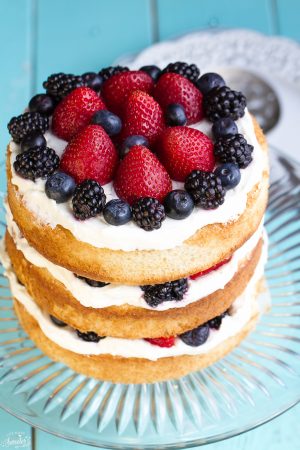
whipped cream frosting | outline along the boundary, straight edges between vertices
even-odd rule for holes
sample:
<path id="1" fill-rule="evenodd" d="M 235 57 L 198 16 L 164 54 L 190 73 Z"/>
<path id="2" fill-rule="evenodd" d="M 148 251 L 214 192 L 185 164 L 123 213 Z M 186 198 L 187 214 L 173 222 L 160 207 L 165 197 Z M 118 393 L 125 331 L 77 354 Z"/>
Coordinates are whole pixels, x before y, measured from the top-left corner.
<path id="1" fill-rule="evenodd" d="M 140 228 L 132 221 L 122 226 L 117 227 L 107 224 L 101 215 L 82 222 L 75 219 L 72 213 L 70 202 L 58 204 L 53 200 L 48 198 L 45 193 L 45 180 L 39 179 L 34 182 L 22 178 L 16 174 L 13 164 L 19 151 L 19 146 L 13 142 L 10 143 L 11 155 L 12 183 L 17 187 L 27 207 L 41 223 L 46 224 L 53 228 L 60 225 L 71 232 L 77 240 L 90 244 L 98 248 L 108 248 L 114 250 L 132 251 L 137 250 L 161 250 L 173 248 L 181 244 L 199 229 L 213 223 L 225 223 L 236 220 L 245 210 L 247 201 L 247 195 L 257 183 L 261 182 L 262 172 L 265 165 L 263 152 L 257 140 L 251 116 L 246 109 L 245 115 L 236 122 L 240 133 L 244 135 L 248 143 L 254 145 L 253 160 L 246 169 L 241 170 L 241 180 L 237 187 L 227 192 L 225 202 L 218 208 L 214 210 L 204 210 L 196 207 L 192 214 L 181 222 L 167 217 L 159 230 L 148 232 Z M 48 131 L 45 135 L 48 146 L 54 149 L 60 157 L 68 143 L 56 137 L 52 132 Z M 211 130 L 212 124 L 205 120 L 191 126 L 198 129 L 211 137 Z M 111 182 L 103 187 L 108 201 L 117 197 Z M 183 183 L 173 182 L 173 188 L 183 187 Z"/>

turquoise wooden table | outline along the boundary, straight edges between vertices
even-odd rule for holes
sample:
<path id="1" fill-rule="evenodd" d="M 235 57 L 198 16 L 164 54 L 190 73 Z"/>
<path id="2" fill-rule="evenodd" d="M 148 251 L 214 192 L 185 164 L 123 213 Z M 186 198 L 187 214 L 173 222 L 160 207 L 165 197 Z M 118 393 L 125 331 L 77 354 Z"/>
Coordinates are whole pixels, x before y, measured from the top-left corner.
<path id="1" fill-rule="evenodd" d="M 278 34 L 290 37 L 300 41 L 300 30 L 298 19 L 300 12 L 300 0 L 112 0 L 0 0 L 0 55 L 1 59 L 0 86 L 0 141 L 3 158 L 8 137 L 6 125 L 12 115 L 19 114 L 33 94 L 39 92 L 42 82 L 49 74 L 59 71 L 79 73 L 96 70 L 111 63 L 121 55 L 135 53 L 157 41 L 175 37 L 191 31 L 208 28 L 223 27 L 251 28 L 267 34 Z M 235 449 L 244 450 L 262 450 L 270 448 L 274 450 L 300 450 L 300 405 L 270 423 L 243 435 L 211 446 L 215 450 Z M 0 447 L 45 450 L 60 449 L 85 450 L 90 447 L 65 441 L 31 428 L 22 422 L 0 410 Z M 4 189 L 5 181 L 3 176 L 0 180 L 0 189 Z"/>

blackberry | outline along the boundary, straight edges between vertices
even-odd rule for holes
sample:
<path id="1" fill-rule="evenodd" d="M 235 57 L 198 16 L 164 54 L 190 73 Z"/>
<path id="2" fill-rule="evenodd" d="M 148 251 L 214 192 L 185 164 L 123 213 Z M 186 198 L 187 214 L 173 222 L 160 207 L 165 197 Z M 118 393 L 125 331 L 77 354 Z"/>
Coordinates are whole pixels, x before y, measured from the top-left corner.
<path id="1" fill-rule="evenodd" d="M 103 189 L 97 181 L 88 179 L 85 180 L 76 187 L 72 200 L 73 212 L 75 217 L 79 220 L 84 220 L 95 216 L 101 213 L 105 205 L 106 201 L 106 197 Z"/>
<path id="2" fill-rule="evenodd" d="M 38 178 L 46 178 L 52 174 L 58 168 L 60 160 L 58 156 L 53 149 L 47 147 L 43 148 L 39 147 L 35 147 L 21 153 L 17 155 L 16 159 L 13 165 L 15 170 L 18 175 L 26 179 L 29 179 L 33 181 Z"/>
<path id="3" fill-rule="evenodd" d="M 82 332 L 78 330 L 76 330 L 78 337 L 87 342 L 92 342 L 96 343 L 100 341 L 102 339 L 104 339 L 104 337 L 98 335 L 94 332 L 92 331 L 86 332 Z"/>
<path id="4" fill-rule="evenodd" d="M 215 143 L 214 148 L 214 153 L 217 159 L 223 163 L 232 163 L 237 164 L 241 168 L 245 168 L 251 163 L 252 159 L 252 154 L 254 147 L 247 143 L 246 139 L 240 134 L 235 134 L 237 135 L 223 137 L 218 139 Z"/>
<path id="5" fill-rule="evenodd" d="M 144 298 L 148 305 L 152 307 L 156 307 L 161 303 L 167 301 L 179 301 L 183 299 L 184 295 L 188 289 L 188 282 L 186 277 L 181 279 L 161 284 L 151 285 L 145 285 L 140 287 L 144 292 Z"/>
<path id="6" fill-rule="evenodd" d="M 151 231 L 155 229 L 160 229 L 162 221 L 166 218 L 164 206 L 156 199 L 149 197 L 142 197 L 133 204 L 132 209 L 132 216 L 137 225 L 147 231 Z"/>
<path id="7" fill-rule="evenodd" d="M 200 71 L 196 65 L 194 64 L 190 64 L 190 65 L 184 62 L 177 62 L 173 63 L 169 63 L 162 71 L 162 74 L 170 72 L 179 74 L 180 75 L 186 78 L 193 83 L 195 83 L 199 77 L 200 73 Z"/>
<path id="8" fill-rule="evenodd" d="M 95 280 L 90 279 L 76 274 L 74 274 L 77 278 L 82 280 L 86 282 L 89 286 L 94 287 L 103 287 L 110 284 L 111 283 L 107 283 Z"/>
<path id="9" fill-rule="evenodd" d="M 81 76 L 77 76 L 72 74 L 57 73 L 49 76 L 46 81 L 43 82 L 43 86 L 46 90 L 47 94 L 50 94 L 57 101 L 61 100 L 74 89 L 82 86 L 85 84 Z"/>
<path id="10" fill-rule="evenodd" d="M 229 313 L 226 310 L 225 312 L 218 316 L 208 321 L 207 323 L 211 329 L 219 330 L 220 327 L 222 323 L 223 318 Z"/>
<path id="11" fill-rule="evenodd" d="M 211 121 L 214 122 L 221 118 L 229 117 L 236 120 L 244 115 L 244 111 L 246 106 L 246 99 L 244 95 L 240 92 L 232 90 L 226 86 L 222 86 L 211 89 L 204 97 L 203 102 L 204 115 Z"/>
<path id="12" fill-rule="evenodd" d="M 16 143 L 20 143 L 24 139 L 33 134 L 39 133 L 44 134 L 49 127 L 49 121 L 48 117 L 44 116 L 37 112 L 27 112 L 11 119 L 7 126 L 9 132 Z"/>
<path id="13" fill-rule="evenodd" d="M 119 66 L 112 66 L 105 68 L 103 68 L 100 72 L 99 70 L 99 74 L 103 79 L 103 83 L 114 75 L 118 74 L 119 73 L 126 72 L 130 71 L 128 67 L 121 66 L 117 65 Z"/>
<path id="14" fill-rule="evenodd" d="M 220 178 L 211 172 L 205 172 L 198 170 L 193 170 L 190 174 L 186 179 L 185 184 L 185 188 L 190 194 L 193 198 L 196 205 L 204 209 L 214 209 L 223 204 L 225 196 L 225 190 L 222 185 Z"/>

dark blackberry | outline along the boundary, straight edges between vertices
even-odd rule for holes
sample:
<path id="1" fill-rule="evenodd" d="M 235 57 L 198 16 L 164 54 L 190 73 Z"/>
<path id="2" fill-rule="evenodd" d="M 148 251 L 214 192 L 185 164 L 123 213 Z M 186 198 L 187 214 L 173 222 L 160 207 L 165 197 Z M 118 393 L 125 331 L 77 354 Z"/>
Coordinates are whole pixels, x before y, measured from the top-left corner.
<path id="1" fill-rule="evenodd" d="M 16 156 L 16 159 L 13 165 L 15 170 L 18 175 L 26 179 L 29 179 L 33 181 L 38 178 L 46 178 L 54 172 L 58 168 L 60 160 L 58 156 L 53 149 L 47 147 L 43 148 L 39 147 L 34 147 Z"/>
<path id="2" fill-rule="evenodd" d="M 103 287 L 110 284 L 111 283 L 107 283 L 95 280 L 90 279 L 76 274 L 74 274 L 77 278 L 82 280 L 86 282 L 89 286 L 94 287 Z"/>
<path id="3" fill-rule="evenodd" d="M 116 75 L 116 74 L 129 71 L 129 69 L 128 67 L 118 66 L 112 66 L 104 68 L 103 69 L 99 71 L 99 75 L 103 77 L 103 83 L 114 75 Z"/>
<path id="4" fill-rule="evenodd" d="M 151 285 L 145 285 L 140 287 L 144 292 L 144 298 L 148 305 L 152 307 L 156 307 L 161 303 L 167 301 L 179 301 L 183 299 L 184 295 L 188 289 L 188 281 L 186 277 L 181 279 L 161 284 Z"/>
<path id="5" fill-rule="evenodd" d="M 240 92 L 232 90 L 228 86 L 223 86 L 214 88 L 207 93 L 204 97 L 203 102 L 203 108 L 205 116 L 211 121 L 214 122 L 221 118 L 229 117 L 236 120 L 244 115 L 244 111 L 246 106 L 246 99 L 244 95 Z"/>
<path id="6" fill-rule="evenodd" d="M 44 116 L 37 112 L 27 112 L 11 119 L 7 126 L 9 132 L 16 143 L 20 143 L 24 139 L 31 135 L 39 132 L 43 135 L 49 127 L 49 121 L 48 117 Z"/>
<path id="7" fill-rule="evenodd" d="M 104 339 L 104 337 L 98 335 L 94 332 L 92 331 L 86 332 L 82 332 L 78 330 L 76 330 L 78 337 L 87 342 L 92 342 L 96 343 L 100 341 L 102 339 Z"/>
<path id="8" fill-rule="evenodd" d="M 103 189 L 97 181 L 88 179 L 85 180 L 76 187 L 72 200 L 73 212 L 75 217 L 79 220 L 84 220 L 95 216 L 101 213 L 105 205 L 106 201 L 106 197 Z"/>
<path id="9" fill-rule="evenodd" d="M 72 74 L 57 73 L 49 76 L 46 81 L 43 82 L 43 86 L 46 90 L 47 94 L 49 94 L 54 97 L 56 101 L 59 101 L 76 88 L 84 85 L 84 83 L 81 76 L 77 76 Z"/>
<path id="10" fill-rule="evenodd" d="M 225 190 L 222 185 L 220 178 L 213 173 L 209 172 L 205 172 L 198 170 L 193 170 L 190 174 L 186 179 L 185 184 L 185 188 L 190 194 L 193 198 L 196 205 L 204 209 L 214 209 L 224 203 L 225 194 Z"/>
<path id="11" fill-rule="evenodd" d="M 223 318 L 228 314 L 226 310 L 225 312 L 218 316 L 212 319 L 207 322 L 210 328 L 212 329 L 219 330 L 220 327 L 222 323 Z"/>
<path id="12" fill-rule="evenodd" d="M 184 62 L 176 62 L 174 63 L 170 63 L 162 70 L 162 74 L 170 72 L 179 74 L 190 80 L 193 83 L 195 83 L 199 77 L 200 73 L 200 71 L 196 65 L 194 64 L 190 64 L 190 65 Z"/>
<path id="13" fill-rule="evenodd" d="M 151 231 L 155 229 L 160 229 L 162 221 L 166 218 L 164 206 L 156 199 L 149 197 L 142 197 L 133 204 L 132 209 L 132 216 L 137 225 L 147 231 Z"/>
<path id="14" fill-rule="evenodd" d="M 252 159 L 252 154 L 254 147 L 247 143 L 246 139 L 240 134 L 235 134 L 237 135 L 223 137 L 218 139 L 215 143 L 214 148 L 214 153 L 216 157 L 220 162 L 225 163 L 232 163 L 236 164 L 241 168 L 245 168 L 251 163 Z"/>

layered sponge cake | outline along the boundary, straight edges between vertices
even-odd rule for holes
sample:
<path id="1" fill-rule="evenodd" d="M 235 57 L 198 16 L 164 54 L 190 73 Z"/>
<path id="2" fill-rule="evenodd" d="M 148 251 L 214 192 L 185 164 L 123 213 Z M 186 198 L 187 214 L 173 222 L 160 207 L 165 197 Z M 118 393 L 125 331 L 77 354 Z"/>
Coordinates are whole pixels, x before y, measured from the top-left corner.
<path id="1" fill-rule="evenodd" d="M 201 75 L 195 64 L 171 63 L 162 70 L 155 66 L 146 66 L 134 71 L 118 66 L 79 76 L 60 73 L 49 76 L 44 85 L 47 91 L 32 98 L 25 113 L 11 119 L 8 128 L 12 137 L 7 154 L 7 230 L 1 248 L 2 261 L 11 286 L 16 312 L 23 327 L 38 347 L 54 360 L 64 362 L 78 372 L 104 380 L 127 383 L 153 382 L 179 377 L 212 364 L 233 349 L 254 327 L 259 316 L 257 298 L 262 283 L 267 244 L 263 223 L 268 194 L 269 171 L 266 140 L 258 124 L 248 112 L 244 95 L 230 89 L 220 75 L 213 73 Z"/>

